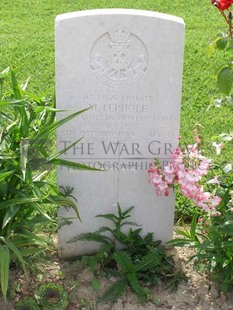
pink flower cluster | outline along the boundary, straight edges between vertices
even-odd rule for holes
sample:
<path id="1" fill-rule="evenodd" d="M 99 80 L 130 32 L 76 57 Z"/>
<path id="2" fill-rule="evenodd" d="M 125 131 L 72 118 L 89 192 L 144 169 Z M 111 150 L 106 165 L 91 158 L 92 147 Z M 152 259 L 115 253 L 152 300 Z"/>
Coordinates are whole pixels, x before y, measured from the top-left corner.
<path id="1" fill-rule="evenodd" d="M 203 156 L 200 152 L 196 143 L 195 145 L 189 145 L 184 152 L 179 148 L 176 149 L 172 156 L 172 160 L 169 164 L 165 165 L 162 169 L 159 164 L 152 163 L 148 171 L 149 175 L 149 182 L 152 183 L 156 190 L 156 194 L 159 196 L 164 193 L 167 197 L 169 194 L 169 189 L 174 187 L 177 183 L 181 189 L 181 193 L 188 198 L 192 200 L 195 205 L 206 211 L 214 211 L 216 207 L 220 204 L 221 200 L 219 196 L 211 194 L 210 192 L 205 192 L 203 188 L 199 183 L 202 177 L 206 175 L 210 168 L 210 164 L 211 160 Z"/>

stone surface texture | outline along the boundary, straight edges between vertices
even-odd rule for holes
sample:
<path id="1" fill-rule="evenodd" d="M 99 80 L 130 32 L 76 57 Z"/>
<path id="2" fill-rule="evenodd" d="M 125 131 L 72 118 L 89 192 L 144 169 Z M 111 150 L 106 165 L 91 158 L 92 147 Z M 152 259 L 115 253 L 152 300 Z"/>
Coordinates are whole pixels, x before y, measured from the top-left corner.
<path id="1" fill-rule="evenodd" d="M 98 249 L 98 245 L 84 242 L 66 243 L 69 239 L 81 233 L 95 230 L 108 222 L 94 216 L 98 214 L 115 212 L 117 202 L 123 209 L 133 206 L 132 219 L 142 225 L 142 233 L 154 232 L 154 237 L 164 242 L 172 238 L 174 211 L 174 194 L 167 197 L 157 197 L 153 188 L 148 182 L 147 170 L 153 158 L 159 158 L 165 163 L 171 159 L 171 153 L 178 143 L 180 112 L 184 35 L 184 23 L 182 19 L 164 14 L 148 11 L 121 9 L 104 9 L 70 13 L 57 16 L 56 21 L 56 94 L 57 108 L 68 110 L 57 117 L 63 117 L 73 112 L 90 107 L 90 109 L 59 129 L 57 133 L 57 148 L 61 149 L 82 136 L 82 141 L 63 155 L 63 158 L 80 162 L 105 171 L 85 171 L 69 170 L 63 167 L 58 169 L 58 185 L 74 187 L 73 195 L 78 199 L 78 207 L 82 222 L 74 219 L 71 225 L 64 226 L 58 231 L 62 257 L 71 257 L 93 252 Z M 58 215 L 68 218 L 76 217 L 73 212 L 62 207 Z"/>

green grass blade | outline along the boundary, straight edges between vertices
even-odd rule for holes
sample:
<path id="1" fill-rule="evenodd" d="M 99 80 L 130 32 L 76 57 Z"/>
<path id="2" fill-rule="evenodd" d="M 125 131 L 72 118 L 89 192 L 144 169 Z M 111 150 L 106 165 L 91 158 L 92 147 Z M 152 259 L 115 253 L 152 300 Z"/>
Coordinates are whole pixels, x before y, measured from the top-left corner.
<path id="1" fill-rule="evenodd" d="M 191 240 L 189 239 L 181 238 L 177 238 L 172 240 L 171 240 L 167 242 L 166 243 L 166 244 L 175 246 L 180 247 L 178 246 L 182 247 L 187 246 L 187 247 L 191 247 Z"/>
<path id="2" fill-rule="evenodd" d="M 83 170 L 96 171 L 103 171 L 103 170 L 90 167 L 84 164 L 77 163 L 72 161 L 69 161 L 64 159 L 60 159 L 54 158 L 56 159 L 52 159 L 50 162 L 55 165 L 59 165 L 62 166 L 79 170 Z"/>
<path id="3" fill-rule="evenodd" d="M 3 220 L 2 229 L 4 229 L 7 224 L 13 219 L 19 210 L 20 208 L 20 206 L 10 206 L 10 207 L 7 211 L 5 215 Z"/>
<path id="4" fill-rule="evenodd" d="M 14 70 L 15 69 L 11 66 L 10 66 L 11 82 L 13 93 L 15 98 L 17 99 L 21 99 L 21 94 L 20 87 L 17 80 Z"/>
<path id="5" fill-rule="evenodd" d="M 27 163 L 27 159 L 29 144 L 29 139 L 22 139 L 20 143 L 20 157 L 21 169 L 23 177 L 23 181 L 25 181 L 26 169 Z"/>
<path id="6" fill-rule="evenodd" d="M 21 107 L 26 105 L 27 104 L 24 100 L 20 99 L 14 99 L 16 100 L 0 101 L 0 108 L 3 107 L 4 107 L 4 108 L 8 106 L 11 107 Z"/>
<path id="7" fill-rule="evenodd" d="M 4 243 L 6 244 L 9 249 L 10 250 L 14 253 L 18 260 L 21 262 L 23 270 L 28 278 L 26 266 L 26 262 L 23 258 L 21 254 L 19 249 L 14 245 L 15 244 L 8 239 L 10 238 L 5 238 L 1 236 L 0 235 L 0 240 Z"/>
<path id="8" fill-rule="evenodd" d="M 49 221 L 53 222 L 52 218 L 43 210 L 44 209 L 40 207 L 40 204 L 36 203 L 34 205 L 35 210 L 36 210 L 41 214 L 45 217 L 43 218 L 45 218 Z"/>
<path id="9" fill-rule="evenodd" d="M 25 107 L 22 106 L 22 107 L 15 108 L 19 113 L 21 117 L 19 125 L 19 129 L 22 136 L 25 137 L 27 136 L 29 125 L 28 117 L 26 111 Z M 19 84 L 18 83 L 15 73 L 15 70 L 17 70 L 17 69 L 13 69 L 13 67 L 9 67 L 11 68 L 11 83 L 13 92 L 15 99 L 20 99 L 22 98 L 21 91 L 22 90 Z"/>
<path id="10" fill-rule="evenodd" d="M 91 108 L 87 108 L 80 111 L 74 113 L 64 118 L 53 123 L 40 132 L 35 138 L 31 140 L 31 145 L 38 143 L 43 139 L 48 136 L 48 134 L 52 133 L 54 131 L 58 128 L 72 119 L 90 109 Z"/>
<path id="11" fill-rule="evenodd" d="M 1 287 L 2 293 L 5 300 L 6 300 L 7 290 L 8 289 L 9 277 L 10 258 L 10 252 L 7 246 L 3 245 L 0 245 L 0 269 Z"/>
<path id="12" fill-rule="evenodd" d="M 199 240 L 196 235 L 196 230 L 197 222 L 198 214 L 195 214 L 193 217 L 192 222 L 191 220 L 190 231 L 190 236 L 192 241 L 198 241 L 199 243 Z"/>
<path id="13" fill-rule="evenodd" d="M 3 172 L 0 173 L 0 182 L 6 179 L 6 178 L 14 173 L 14 170 L 11 171 Z M 0 158 L 1 160 L 1 156 Z"/>
<path id="14" fill-rule="evenodd" d="M 11 206 L 18 205 L 34 203 L 34 202 L 41 201 L 42 199 L 42 197 L 37 197 L 39 198 L 17 198 L 1 202 L 0 203 L 0 210 L 7 208 Z"/>
<path id="15" fill-rule="evenodd" d="M 16 158 L 16 156 L 15 155 L 11 155 L 5 154 L 0 153 L 0 160 L 7 160 Z"/>
<path id="16" fill-rule="evenodd" d="M 79 220 L 81 221 L 81 220 L 76 204 L 70 199 L 64 196 L 54 196 L 50 197 L 51 202 L 61 207 L 71 207 L 75 212 Z"/>
<path id="17" fill-rule="evenodd" d="M 73 143 L 69 145 L 69 146 L 58 152 L 54 154 L 47 158 L 47 162 L 48 162 L 59 157 L 64 154 L 75 145 L 80 142 L 83 138 L 82 136 L 81 138 L 80 138 Z"/>

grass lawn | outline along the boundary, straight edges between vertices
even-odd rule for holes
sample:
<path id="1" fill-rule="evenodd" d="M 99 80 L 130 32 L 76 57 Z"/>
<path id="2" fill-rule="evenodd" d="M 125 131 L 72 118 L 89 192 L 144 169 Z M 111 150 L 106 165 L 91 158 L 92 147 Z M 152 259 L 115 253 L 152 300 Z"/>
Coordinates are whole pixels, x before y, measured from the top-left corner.
<path id="1" fill-rule="evenodd" d="M 204 136 L 209 139 L 212 135 L 227 131 L 230 125 L 229 111 L 223 109 L 219 110 L 214 109 L 207 113 L 204 112 L 210 101 L 218 96 L 214 76 L 216 68 L 223 60 L 223 52 L 216 52 L 209 58 L 207 54 L 207 43 L 215 36 L 217 32 L 225 29 L 225 24 L 218 11 L 210 5 L 210 1 L 182 0 L 123 0 L 98 0 L 78 0 L 56 0 L 52 1 L 42 0 L 1 0 L 0 9 L 0 40 L 1 44 L 0 51 L 0 69 L 5 68 L 9 62 L 17 66 L 22 65 L 21 75 L 23 80 L 31 75 L 31 87 L 35 92 L 50 95 L 54 94 L 54 24 L 55 16 L 62 13 L 88 9 L 101 8 L 129 8 L 150 10 L 162 12 L 182 17 L 186 25 L 186 33 L 184 67 L 182 108 L 181 117 L 181 134 L 186 142 L 191 140 L 193 126 L 197 122 L 201 122 L 204 127 Z"/>

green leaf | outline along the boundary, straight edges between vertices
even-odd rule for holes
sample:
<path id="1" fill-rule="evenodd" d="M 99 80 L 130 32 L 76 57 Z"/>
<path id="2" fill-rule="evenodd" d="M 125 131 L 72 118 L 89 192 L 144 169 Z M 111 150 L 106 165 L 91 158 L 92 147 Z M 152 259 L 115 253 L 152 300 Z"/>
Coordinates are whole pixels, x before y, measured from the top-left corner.
<path id="1" fill-rule="evenodd" d="M 54 108 L 50 106 L 39 106 L 37 107 L 36 107 L 35 111 L 36 113 L 40 113 L 44 111 L 55 112 L 64 112 L 68 110 L 63 110 Z"/>
<path id="2" fill-rule="evenodd" d="M 113 257 L 115 261 L 116 261 L 120 268 L 123 272 L 123 273 L 128 274 L 126 273 L 136 272 L 136 266 L 134 265 L 130 256 L 129 253 L 121 251 L 117 251 L 119 252 L 114 253 Z"/>
<path id="3" fill-rule="evenodd" d="M 99 242 L 105 244 L 112 244 L 113 242 L 111 238 L 100 234 L 95 232 L 87 232 L 89 233 L 84 233 L 74 237 L 67 241 L 67 243 L 71 243 L 79 241 L 92 241 Z"/>
<path id="4" fill-rule="evenodd" d="M 0 159 L 3 160 L 13 159 L 17 157 L 18 156 L 6 154 L 0 153 Z M 12 174 L 12 171 L 11 172 Z"/>
<path id="5" fill-rule="evenodd" d="M 227 163 L 229 164 L 225 165 L 223 169 L 225 173 L 230 173 L 232 170 L 232 164 L 231 163 Z"/>
<path id="6" fill-rule="evenodd" d="M 121 226 L 121 227 L 125 225 L 136 226 L 136 227 L 140 227 L 143 226 L 138 224 L 138 223 L 131 221 L 126 221 L 122 223 Z"/>
<path id="7" fill-rule="evenodd" d="M 131 216 L 129 214 L 134 208 L 134 206 L 132 206 L 130 207 L 124 211 L 122 212 L 122 216 L 123 218 L 127 218 Z M 121 208 L 120 207 L 118 203 L 118 211 L 119 213 L 119 209 L 121 213 Z"/>
<path id="8" fill-rule="evenodd" d="M 10 206 L 10 207 L 7 211 L 5 215 L 3 220 L 2 229 L 5 228 L 5 227 L 15 216 L 16 215 L 20 208 L 20 206 Z"/>
<path id="9" fill-rule="evenodd" d="M 5 238 L 1 236 L 0 235 L 0 240 L 4 243 L 6 244 L 9 249 L 10 250 L 14 253 L 18 260 L 21 262 L 22 266 L 23 269 L 27 278 L 28 278 L 28 276 L 26 266 L 26 262 L 23 258 L 20 251 L 14 244 L 14 243 L 9 240 L 9 238 Z"/>
<path id="10" fill-rule="evenodd" d="M 11 206 L 18 205 L 34 203 L 34 202 L 41 201 L 42 199 L 42 197 L 38 197 L 36 198 L 17 198 L 1 202 L 0 203 L 0 210 L 7 208 Z"/>
<path id="11" fill-rule="evenodd" d="M 3 172 L 0 173 L 0 182 L 6 179 L 6 178 L 14 173 L 14 170 L 11 171 Z"/>
<path id="12" fill-rule="evenodd" d="M 191 244 L 190 239 L 178 238 L 176 238 L 167 242 L 166 243 L 166 244 L 175 246 L 179 247 L 179 246 L 181 247 L 186 246 L 190 246 Z"/>
<path id="13" fill-rule="evenodd" d="M 4 299 L 6 300 L 7 291 L 8 287 L 9 277 L 10 257 L 10 252 L 7 246 L 3 245 L 0 244 L 0 272 L 1 284 L 1 288 L 3 295 Z"/>
<path id="14" fill-rule="evenodd" d="M 15 69 L 11 66 L 10 65 L 11 81 L 12 87 L 14 95 L 15 98 L 17 99 L 21 99 L 21 94 L 20 87 L 17 80 L 14 70 Z"/>
<path id="15" fill-rule="evenodd" d="M 30 80 L 30 78 L 29 76 L 23 85 L 21 85 L 22 90 L 25 91 L 26 91 L 28 85 Z"/>
<path id="16" fill-rule="evenodd" d="M 160 259 L 158 257 L 158 252 L 155 250 L 151 250 L 147 255 L 143 256 L 143 257 L 140 263 L 139 262 L 136 266 L 137 271 L 144 270 L 149 270 L 154 268 L 160 263 Z"/>
<path id="17" fill-rule="evenodd" d="M 47 158 L 47 162 L 48 162 L 59 157 L 63 154 L 65 153 L 75 145 L 80 142 L 83 138 L 82 136 L 81 138 L 80 138 L 73 143 L 69 145 L 69 146 L 58 152 L 52 155 Z"/>
<path id="18" fill-rule="evenodd" d="M 118 300 L 123 294 L 124 293 L 127 286 L 127 279 L 123 278 L 124 279 L 121 279 L 112 284 L 102 296 L 101 295 L 100 301 L 103 302 L 114 302 Z"/>
<path id="19" fill-rule="evenodd" d="M 37 143 L 41 142 L 42 139 L 46 137 L 51 133 L 61 126 L 69 121 L 74 118 L 81 114 L 90 109 L 91 108 L 87 108 L 80 111 L 74 113 L 62 119 L 55 122 L 48 126 L 44 129 L 31 141 L 31 145 L 37 144 Z"/>
<path id="20" fill-rule="evenodd" d="M 117 219 L 116 215 L 110 213 L 108 214 L 104 214 L 96 215 L 96 217 L 104 218 L 109 220 L 113 222 L 114 223 L 116 223 Z"/>
<path id="21" fill-rule="evenodd" d="M 20 107 L 16 109 L 19 113 L 21 117 L 19 127 L 20 132 L 23 138 L 24 137 L 26 136 L 28 131 L 29 123 L 26 111 L 24 107 Z M 15 73 L 16 70 L 17 72 L 17 69 L 13 69 L 12 65 L 10 68 L 11 70 L 11 82 L 14 95 L 15 99 L 20 99 L 22 98 L 21 93 L 21 88 L 18 83 Z"/>
<path id="22" fill-rule="evenodd" d="M 43 210 L 43 205 L 41 208 L 40 204 L 36 203 L 35 203 L 32 205 L 36 208 L 34 209 L 39 211 L 38 212 L 44 216 L 44 218 L 45 218 L 50 221 L 52 222 L 53 221 L 51 217 Z"/>
<path id="23" fill-rule="evenodd" d="M 58 196 L 51 196 L 50 195 L 49 200 L 51 200 L 51 202 L 56 204 L 60 206 L 61 207 L 71 207 L 75 212 L 77 216 L 81 223 L 81 219 L 77 208 L 75 203 L 70 199 L 66 197 L 57 195 Z"/>
<path id="24" fill-rule="evenodd" d="M 29 144 L 29 139 L 21 139 L 20 144 L 20 157 L 21 169 L 23 177 L 23 181 L 25 181 L 26 169 L 27 163 L 27 159 Z"/>
<path id="25" fill-rule="evenodd" d="M 146 294 L 144 289 L 140 286 L 138 281 L 137 276 L 134 272 L 132 272 L 127 274 L 127 278 L 132 289 L 136 294 L 141 302 L 144 303 L 146 300 Z"/>
<path id="26" fill-rule="evenodd" d="M 195 214 L 193 217 L 192 222 L 191 220 L 190 231 L 190 236 L 192 241 L 198 241 L 199 243 L 199 240 L 196 235 L 196 230 L 197 222 L 198 214 Z"/>
<path id="27" fill-rule="evenodd" d="M 93 277 L 91 281 L 93 290 L 96 292 L 97 291 L 100 289 L 101 284 L 99 280 L 97 278 Z"/>
<path id="28" fill-rule="evenodd" d="M 26 104 L 25 100 L 21 99 L 12 99 L 14 100 L 0 101 L 0 108 L 3 107 L 9 106 L 12 107 L 21 107 L 26 105 L 27 103 Z"/>
<path id="29" fill-rule="evenodd" d="M 52 159 L 50 162 L 55 165 L 58 165 L 75 169 L 80 170 L 98 171 L 104 171 L 102 170 L 90 167 L 84 164 L 77 163 L 75 162 L 62 159 L 60 159 L 54 158 L 56 159 Z"/>
<path id="30" fill-rule="evenodd" d="M 230 92 L 232 87 L 233 81 L 233 70 L 229 67 L 223 67 L 218 74 L 217 80 L 218 84 L 218 85 L 220 89 L 224 94 L 229 95 Z"/>
<path id="31" fill-rule="evenodd" d="M 216 47 L 220 50 L 226 49 L 225 48 L 228 42 L 228 38 L 223 36 L 221 37 L 219 37 L 216 41 Z"/>

